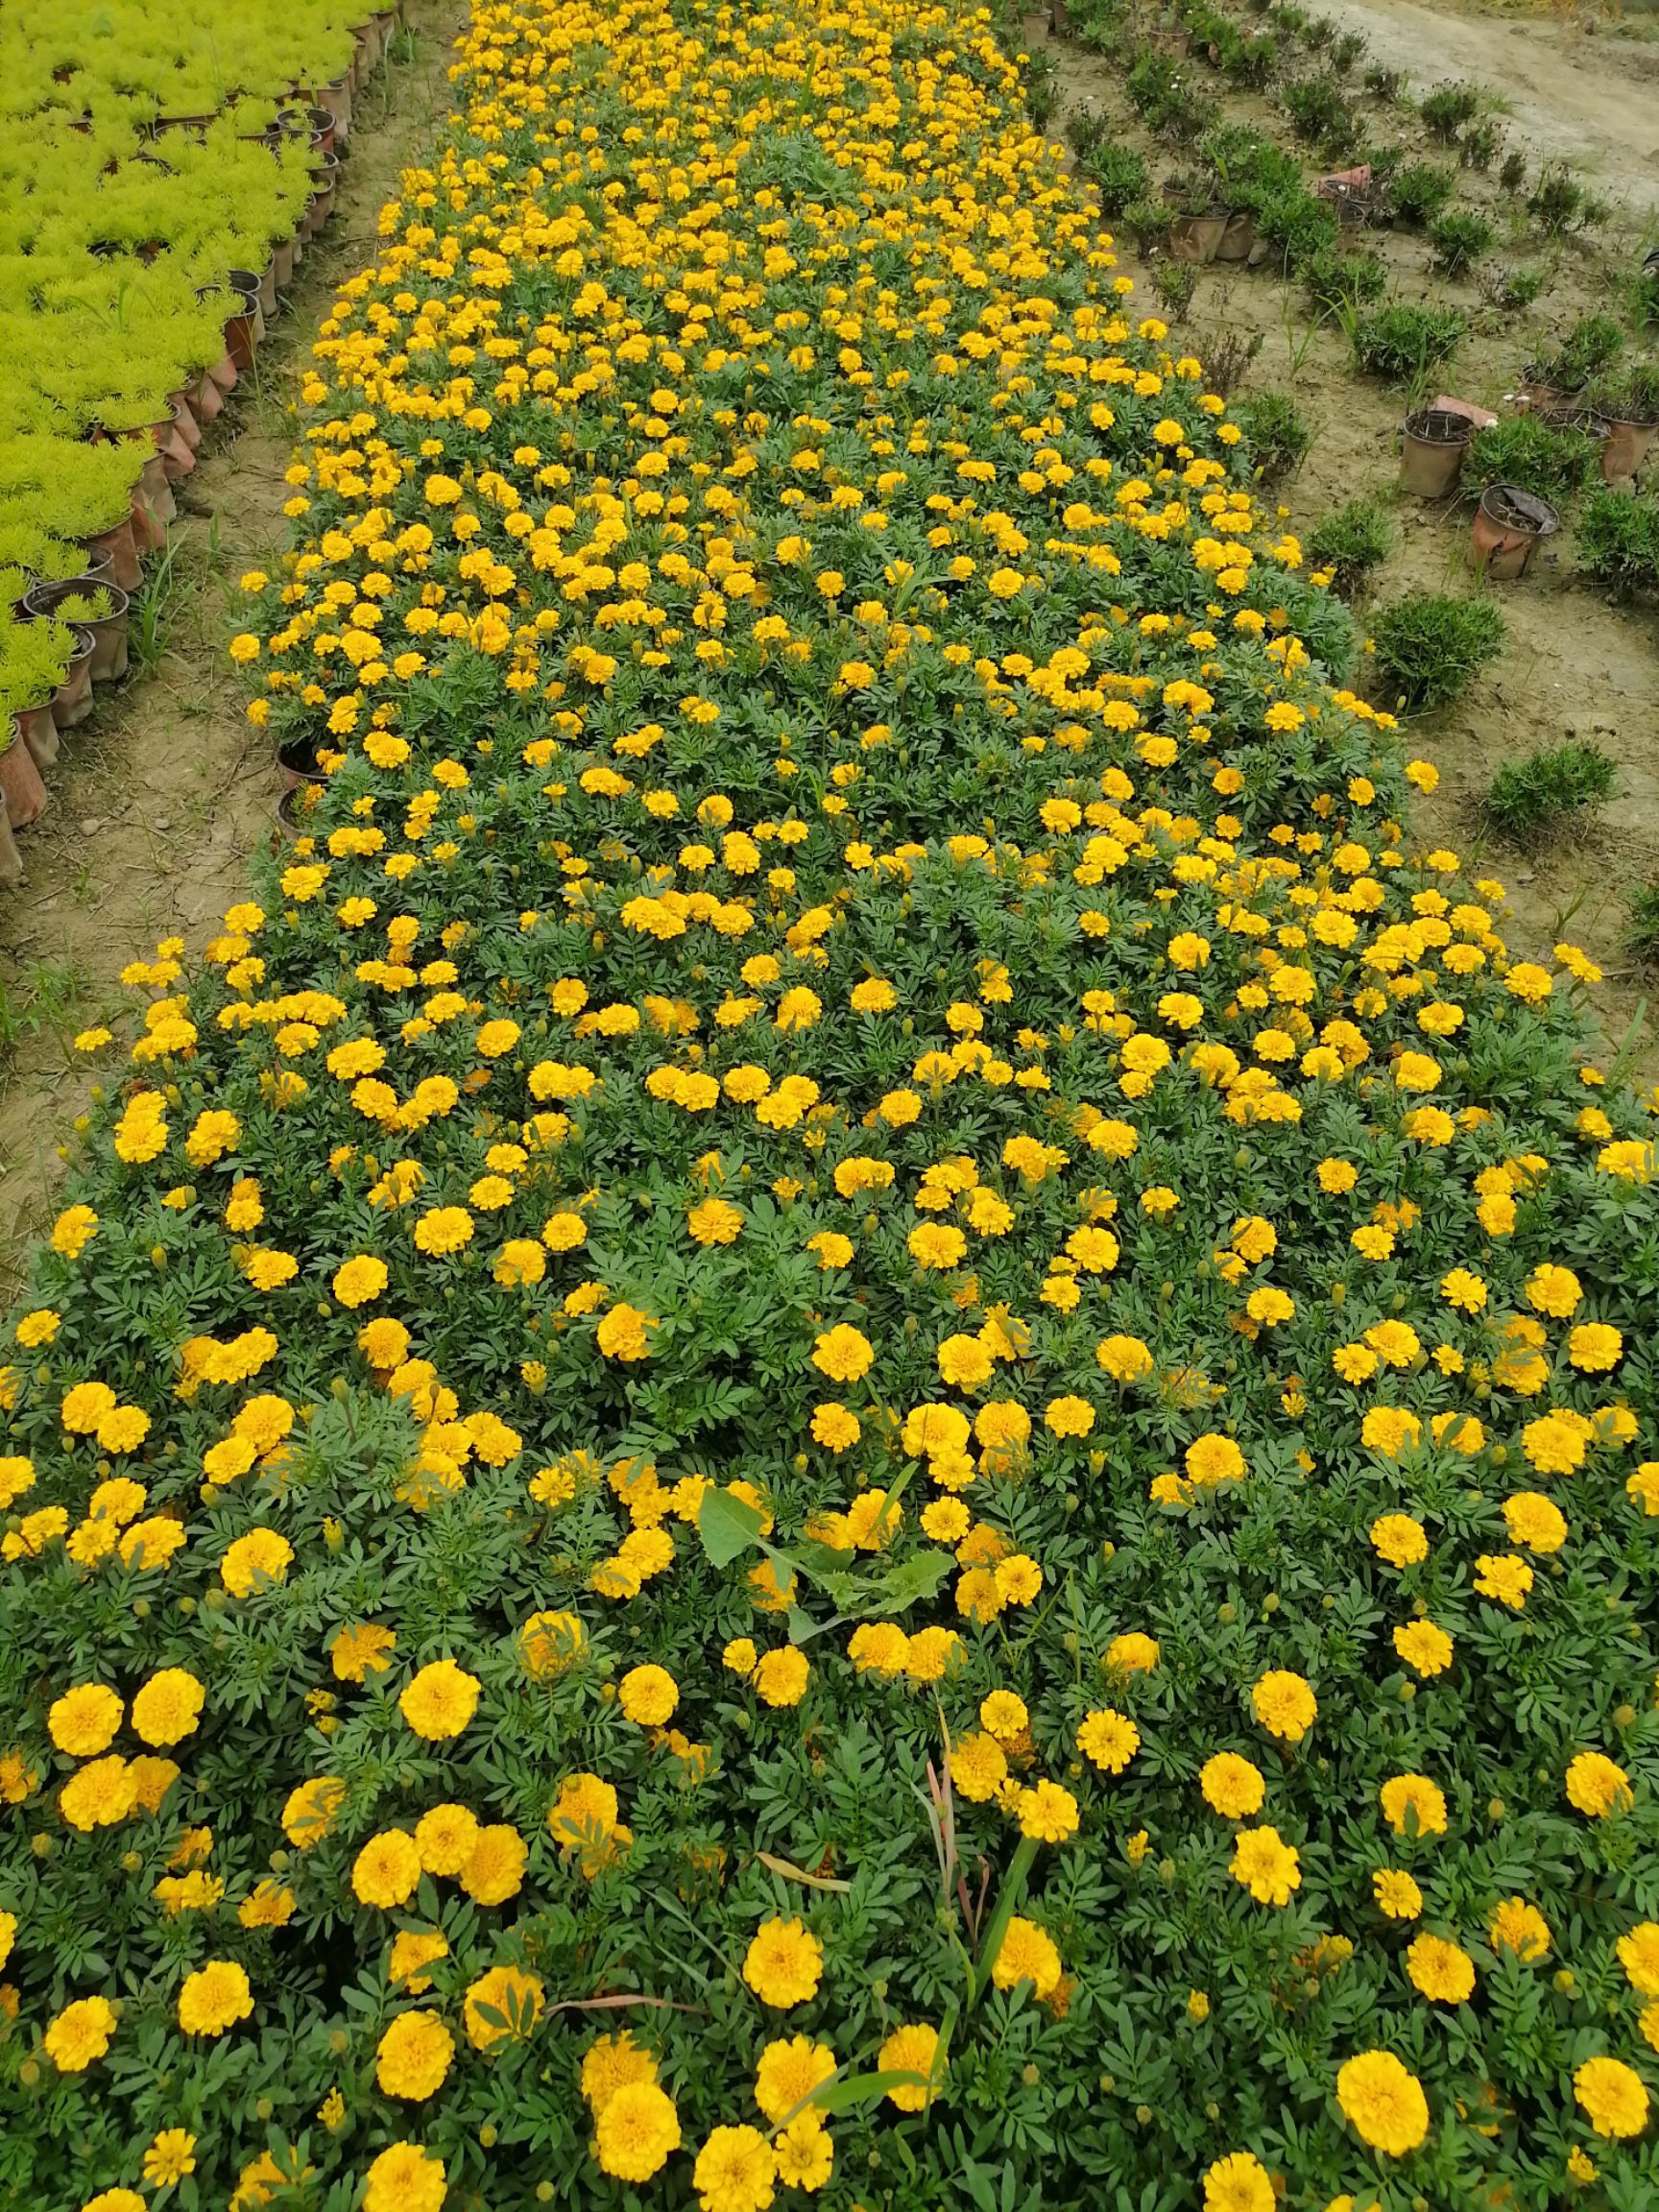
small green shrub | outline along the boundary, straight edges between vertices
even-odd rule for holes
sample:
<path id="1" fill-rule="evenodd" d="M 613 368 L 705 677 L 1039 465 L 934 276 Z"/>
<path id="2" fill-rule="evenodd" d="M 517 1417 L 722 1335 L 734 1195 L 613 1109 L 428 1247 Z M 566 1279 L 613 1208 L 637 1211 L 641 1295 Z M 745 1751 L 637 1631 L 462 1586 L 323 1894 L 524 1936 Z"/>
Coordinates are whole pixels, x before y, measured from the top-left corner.
<path id="1" fill-rule="evenodd" d="M 1628 898 L 1625 942 L 1634 958 L 1647 968 L 1659 967 L 1659 878 L 1634 887 Z"/>
<path id="2" fill-rule="evenodd" d="M 1264 135 L 1246 126 L 1228 124 L 1208 132 L 1198 150 L 1200 158 L 1213 174 L 1221 189 L 1220 196 L 1231 205 L 1258 207 L 1271 195 L 1301 186 L 1301 163 Z"/>
<path id="3" fill-rule="evenodd" d="M 1158 135 L 1177 144 L 1193 143 L 1216 122 L 1217 105 L 1191 85 L 1184 69 L 1172 57 L 1143 48 L 1124 80 L 1127 94 L 1149 127 Z"/>
<path id="4" fill-rule="evenodd" d="M 1406 80 L 1403 71 L 1381 64 L 1373 64 L 1365 73 L 1363 82 L 1367 90 L 1385 104 L 1392 105 L 1398 101 L 1403 91 Z"/>
<path id="5" fill-rule="evenodd" d="M 1301 263 L 1299 274 L 1311 306 L 1319 313 L 1330 315 L 1354 312 L 1381 298 L 1386 286 L 1386 268 L 1374 254 L 1349 254 L 1328 250 Z"/>
<path id="6" fill-rule="evenodd" d="M 1589 403 L 1610 420 L 1642 422 L 1659 421 L 1659 363 L 1640 362 L 1631 365 L 1619 375 L 1599 379 L 1589 396 Z"/>
<path id="7" fill-rule="evenodd" d="M 1506 312 L 1521 312 L 1529 307 L 1539 296 L 1548 281 L 1548 273 L 1539 268 L 1512 268 L 1489 274 L 1484 282 L 1485 294 L 1493 305 Z"/>
<path id="8" fill-rule="evenodd" d="M 1602 490 L 1592 493 L 1584 502 L 1576 528 L 1576 558 L 1579 568 L 1603 588 L 1621 595 L 1659 588 L 1659 498 Z"/>
<path id="9" fill-rule="evenodd" d="M 1334 589 L 1348 598 L 1387 555 L 1393 540 L 1393 521 L 1386 508 L 1375 498 L 1355 498 L 1323 518 L 1309 537 L 1307 550 L 1314 566 L 1331 570 Z"/>
<path id="10" fill-rule="evenodd" d="M 1516 842 L 1527 842 L 1594 809 L 1611 796 L 1617 774 L 1617 761 L 1589 740 L 1572 740 L 1558 747 L 1535 751 L 1522 759 L 1505 762 L 1494 777 L 1485 800 L 1485 812 L 1499 833 Z"/>
<path id="11" fill-rule="evenodd" d="M 1091 149 L 1081 161 L 1085 176 L 1094 184 L 1103 213 L 1110 217 L 1118 217 L 1132 203 L 1148 198 L 1148 179 L 1145 161 L 1138 150 L 1104 138 Z"/>
<path id="12" fill-rule="evenodd" d="M 1473 119 L 1479 108 L 1479 97 L 1474 85 L 1463 84 L 1439 87 L 1425 96 L 1419 105 L 1419 111 L 1431 135 L 1445 143 L 1453 142 L 1463 126 Z"/>
<path id="13" fill-rule="evenodd" d="M 1513 193 L 1519 190 L 1526 179 L 1527 164 L 1526 156 L 1518 150 L 1513 150 L 1505 157 L 1500 170 L 1500 182 L 1506 191 Z"/>
<path id="14" fill-rule="evenodd" d="M 1659 268 L 1645 270 L 1632 279 L 1630 289 L 1630 303 L 1632 316 L 1639 328 L 1649 334 L 1659 335 Z"/>
<path id="15" fill-rule="evenodd" d="M 1610 209 L 1575 180 L 1564 162 L 1547 166 L 1540 174 L 1527 204 L 1528 211 L 1548 234 L 1557 236 L 1600 226 L 1606 219 Z"/>
<path id="16" fill-rule="evenodd" d="M 1537 367 L 1541 379 L 1567 394 L 1576 394 L 1585 390 L 1592 380 L 1602 376 L 1623 350 L 1624 338 L 1622 326 L 1614 316 L 1599 314 L 1581 318 L 1574 324 L 1556 350 L 1540 358 Z"/>
<path id="17" fill-rule="evenodd" d="M 1503 617 L 1491 599 L 1417 592 L 1378 614 L 1372 625 L 1378 688 L 1387 702 L 1398 701 L 1407 713 L 1440 708 L 1462 694 L 1482 669 L 1503 653 L 1508 632 Z"/>
<path id="18" fill-rule="evenodd" d="M 1288 396 L 1275 391 L 1249 396 L 1235 406 L 1232 413 L 1244 434 L 1245 446 L 1262 480 L 1270 484 L 1281 479 L 1302 464 L 1312 443 L 1312 430 Z"/>
<path id="19" fill-rule="evenodd" d="M 1464 132 L 1458 146 L 1459 164 L 1483 174 L 1489 171 L 1502 142 L 1502 134 L 1498 125 L 1489 118 L 1471 125 Z"/>
<path id="20" fill-rule="evenodd" d="M 1478 492 L 1498 481 L 1514 484 L 1560 506 L 1581 489 L 1598 465 L 1599 442 L 1577 429 L 1551 427 L 1537 414 L 1520 413 L 1477 432 L 1470 445 L 1462 472 L 1465 489 Z"/>
<path id="21" fill-rule="evenodd" d="M 1496 236 L 1494 226 L 1477 212 L 1453 210 L 1441 216 L 1431 227 L 1429 233 L 1439 265 L 1449 276 L 1460 274 L 1481 255 L 1490 251 Z"/>
<path id="22" fill-rule="evenodd" d="M 1334 247 L 1340 228 L 1335 208 L 1299 184 L 1268 195 L 1257 211 L 1258 235 L 1270 249 L 1286 271 L 1297 271 L 1308 261 Z"/>
<path id="23" fill-rule="evenodd" d="M 1147 197 L 1131 201 L 1121 211 L 1119 219 L 1121 226 L 1135 240 L 1142 254 L 1148 253 L 1161 239 L 1166 243 L 1172 213 L 1167 203 Z"/>
<path id="24" fill-rule="evenodd" d="M 1197 284 L 1197 268 L 1190 261 L 1166 257 L 1160 261 L 1154 273 L 1153 283 L 1162 306 L 1171 316 L 1180 317 L 1190 306 Z"/>
<path id="25" fill-rule="evenodd" d="M 1046 48 L 1039 48 L 1026 55 L 1024 74 L 1024 93 L 1026 108 L 1038 129 L 1046 130 L 1058 104 L 1058 69 L 1052 54 Z"/>
<path id="26" fill-rule="evenodd" d="M 1362 35 L 1355 32 L 1347 32 L 1334 39 L 1331 45 L 1329 58 L 1331 65 L 1338 76 L 1345 75 L 1361 58 L 1366 50 L 1367 42 Z"/>
<path id="27" fill-rule="evenodd" d="M 1424 228 L 1440 214 L 1455 191 L 1455 180 L 1451 172 L 1432 163 L 1417 163 L 1401 169 L 1393 180 L 1390 196 L 1396 219 L 1411 228 Z"/>
<path id="28" fill-rule="evenodd" d="M 1400 305 L 1384 308 L 1355 325 L 1352 347 L 1359 368 L 1397 383 L 1406 383 L 1451 359 L 1467 331 L 1467 317 L 1455 309 L 1440 309 L 1418 305 Z"/>
<path id="29" fill-rule="evenodd" d="M 1108 118 L 1102 108 L 1079 107 L 1070 113 L 1064 127 L 1064 134 L 1075 156 L 1086 165 L 1091 156 L 1108 140 Z"/>
<path id="30" fill-rule="evenodd" d="M 1352 150 L 1359 136 L 1358 121 L 1348 106 L 1339 85 L 1331 78 L 1310 78 L 1289 84 L 1285 91 L 1284 103 L 1296 135 L 1331 158 L 1338 158 Z"/>

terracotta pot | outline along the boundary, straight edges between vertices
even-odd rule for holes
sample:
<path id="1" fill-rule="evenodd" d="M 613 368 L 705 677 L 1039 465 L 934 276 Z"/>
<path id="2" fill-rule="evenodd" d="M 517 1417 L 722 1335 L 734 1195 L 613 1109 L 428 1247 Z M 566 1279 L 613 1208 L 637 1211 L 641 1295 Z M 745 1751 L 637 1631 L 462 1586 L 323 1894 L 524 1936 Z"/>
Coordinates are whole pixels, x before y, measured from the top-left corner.
<path id="1" fill-rule="evenodd" d="M 1055 35 L 1064 36 L 1070 35 L 1071 25 L 1067 0 L 1050 0 L 1049 17 L 1050 27 Z"/>
<path id="2" fill-rule="evenodd" d="M 1432 407 L 1416 410 L 1403 423 L 1402 483 L 1420 497 L 1440 499 L 1450 494 L 1459 479 L 1468 446 L 1477 426 L 1466 416 L 1444 409 Z"/>
<path id="3" fill-rule="evenodd" d="M 98 573 L 97 563 L 102 560 L 108 563 L 108 574 L 99 578 L 131 592 L 140 583 L 142 572 L 134 541 L 132 508 L 117 525 L 84 541 L 84 545 L 88 558 L 88 573 Z"/>
<path id="4" fill-rule="evenodd" d="M 314 742 L 307 737 L 288 739 L 276 747 L 276 759 L 285 793 L 309 784 L 322 784 L 325 779 L 318 760 Z"/>
<path id="5" fill-rule="evenodd" d="M 27 744 L 19 733 L 0 755 L 0 795 L 4 796 L 7 815 L 12 829 L 21 828 L 38 819 L 48 805 L 47 792 Z"/>
<path id="6" fill-rule="evenodd" d="M 92 641 L 91 678 L 100 682 L 125 673 L 128 659 L 127 625 L 130 603 L 127 593 L 104 577 L 90 574 L 32 587 L 19 605 L 28 618 L 40 619 L 54 615 L 64 600 L 102 589 L 108 593 L 112 603 L 108 615 L 78 626 Z"/>
<path id="7" fill-rule="evenodd" d="M 239 316 L 244 306 L 240 296 L 225 283 L 197 287 L 195 298 L 202 303 L 212 303 L 225 314 L 224 336 L 225 349 L 219 360 L 207 370 L 206 374 L 222 395 L 228 394 L 238 380 L 242 369 L 233 350 L 230 325 L 233 314 Z M 251 347 L 248 350 L 248 366 L 252 362 Z"/>
<path id="8" fill-rule="evenodd" d="M 76 726 L 91 712 L 94 702 L 92 691 L 92 662 L 97 643 L 90 631 L 78 626 L 75 630 L 76 649 L 63 682 L 53 695 L 50 711 L 58 732 L 64 732 Z"/>
<path id="9" fill-rule="evenodd" d="M 276 824 L 279 834 L 285 840 L 292 841 L 310 833 L 309 816 L 313 801 L 312 795 L 314 788 L 308 781 L 300 781 L 284 789 L 276 806 Z"/>
<path id="10" fill-rule="evenodd" d="M 230 269 L 227 274 L 228 284 L 233 293 L 241 296 L 247 312 L 252 322 L 252 341 L 254 349 L 265 339 L 266 322 L 261 293 L 261 277 L 259 273 L 244 269 Z"/>
<path id="11" fill-rule="evenodd" d="M 1205 265 L 1214 260 L 1231 219 L 1226 211 L 1177 214 L 1167 235 L 1171 258 L 1198 265 Z"/>
<path id="12" fill-rule="evenodd" d="M 1611 429 L 1606 420 L 1590 408 L 1567 404 L 1549 411 L 1544 418 L 1547 427 L 1555 431 L 1575 432 L 1593 441 L 1599 448 L 1598 459 L 1605 478 L 1605 451 Z"/>
<path id="13" fill-rule="evenodd" d="M 320 155 L 331 156 L 335 153 L 337 132 L 334 115 L 326 108 L 314 105 L 303 110 L 309 121 L 313 150 Z"/>
<path id="14" fill-rule="evenodd" d="M 170 397 L 174 425 L 180 437 L 193 456 L 200 447 L 202 432 L 186 390 L 181 388 Z"/>
<path id="15" fill-rule="evenodd" d="M 1525 574 L 1537 545 L 1559 528 L 1559 517 L 1549 502 L 1513 485 L 1500 484 L 1490 486 L 1482 496 L 1474 521 L 1467 557 L 1468 566 L 1495 580 L 1515 580 Z"/>
<path id="16" fill-rule="evenodd" d="M 327 109 L 334 119 L 337 144 L 344 144 L 349 140 L 351 122 L 351 96 L 349 73 L 329 84 L 319 87 L 317 104 Z"/>
<path id="17" fill-rule="evenodd" d="M 275 283 L 278 291 L 284 290 L 292 283 L 295 266 L 295 249 L 293 239 L 276 242 L 273 249 L 272 262 Z"/>
<path id="18" fill-rule="evenodd" d="M 1255 245 L 1257 217 L 1254 210 L 1246 208 L 1230 212 L 1214 258 L 1219 262 L 1245 262 Z"/>
<path id="19" fill-rule="evenodd" d="M 1605 482 L 1614 484 L 1634 478 L 1659 436 L 1659 423 L 1614 419 L 1607 423 L 1607 440 L 1601 450 L 1601 471 Z"/>
<path id="20" fill-rule="evenodd" d="M 134 541 L 140 550 L 157 550 L 165 543 L 167 524 L 176 517 L 177 507 L 161 456 L 157 450 L 147 457 L 133 498 L 132 522 Z"/>
<path id="21" fill-rule="evenodd" d="M 224 328 L 226 349 L 225 362 L 214 373 L 223 390 L 228 392 L 242 374 L 250 373 L 253 368 L 259 336 L 257 303 L 242 294 L 231 291 L 230 298 L 238 303 L 227 318 Z M 222 373 L 224 364 L 230 366 L 231 384 L 225 383 Z"/>
<path id="22" fill-rule="evenodd" d="M 56 764 L 60 752 L 58 730 L 51 702 L 39 707 L 19 710 L 14 719 L 20 742 L 38 772 Z"/>
<path id="23" fill-rule="evenodd" d="M 19 854 L 13 838 L 4 791 L 0 789 L 0 887 L 14 888 L 23 879 L 23 870 Z"/>
<path id="24" fill-rule="evenodd" d="M 201 425 L 205 426 L 216 421 L 223 410 L 224 396 L 210 370 L 204 370 L 189 389 L 192 410 Z"/>

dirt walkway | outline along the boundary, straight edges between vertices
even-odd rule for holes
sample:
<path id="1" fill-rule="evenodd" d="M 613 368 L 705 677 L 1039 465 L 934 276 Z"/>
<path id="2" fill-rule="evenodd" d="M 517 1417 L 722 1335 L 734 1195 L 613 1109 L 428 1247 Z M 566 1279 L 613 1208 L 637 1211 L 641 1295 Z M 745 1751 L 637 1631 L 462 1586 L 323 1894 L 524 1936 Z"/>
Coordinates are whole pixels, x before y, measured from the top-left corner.
<path id="1" fill-rule="evenodd" d="M 68 740 L 50 779 L 51 812 L 19 839 L 27 879 L 0 902 L 0 1297 L 14 1295 L 60 1170 L 58 1147 L 93 1079 L 69 1049 L 74 1033 L 122 1005 L 119 970 L 169 934 L 203 943 L 243 883 L 247 854 L 272 835 L 279 784 L 268 745 L 245 721 L 245 694 L 226 655 L 245 570 L 271 566 L 287 541 L 285 475 L 295 443 L 293 387 L 339 281 L 373 253 L 377 214 L 404 164 L 420 156 L 446 101 L 448 51 L 462 12 L 457 0 L 412 0 L 409 30 L 361 97 L 333 221 L 306 258 L 258 364 L 256 385 L 239 387 L 204 441 L 203 462 L 177 489 L 180 511 L 164 555 L 149 568 L 132 623 L 132 674 Z"/>
<path id="2" fill-rule="evenodd" d="M 1418 92 L 1442 82 L 1471 82 L 1500 95 L 1515 132 L 1551 158 L 1568 159 L 1592 177 L 1600 191 L 1624 204 L 1639 217 L 1659 213 L 1659 46 L 1637 41 L 1649 25 L 1659 35 L 1659 16 L 1634 19 L 1627 36 L 1618 28 L 1555 17 L 1498 13 L 1470 0 L 1332 0 L 1324 10 L 1338 25 L 1364 34 L 1374 61 L 1403 70 Z"/>

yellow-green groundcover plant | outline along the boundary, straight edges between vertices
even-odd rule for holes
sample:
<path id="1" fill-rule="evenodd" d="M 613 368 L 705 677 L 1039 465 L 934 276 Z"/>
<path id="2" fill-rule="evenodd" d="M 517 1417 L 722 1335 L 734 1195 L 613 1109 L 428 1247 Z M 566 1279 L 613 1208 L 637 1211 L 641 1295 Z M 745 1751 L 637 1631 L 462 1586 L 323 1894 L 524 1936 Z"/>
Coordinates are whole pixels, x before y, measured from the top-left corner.
<path id="1" fill-rule="evenodd" d="M 336 764 L 302 837 L 188 970 L 171 942 L 132 967 L 137 1040 L 81 1039 L 108 1068 L 10 1357 L 0 1708 L 1 2194 L 50 2207 L 1121 2207 L 1149 2212 L 1651 2205 L 1659 1958 L 1653 1632 L 1655 1171 L 1645 1108 L 1593 1064 L 1575 949 L 1505 947 L 1500 888 L 1412 840 L 1405 799 L 1433 774 L 1352 689 L 1349 625 L 1253 495 L 1234 425 L 1133 291 L 1022 108 L 1018 66 L 966 7 L 503 4 L 476 8 L 455 75 L 459 112 L 322 330 L 282 571 L 248 580 L 254 721 L 317 742 Z"/>

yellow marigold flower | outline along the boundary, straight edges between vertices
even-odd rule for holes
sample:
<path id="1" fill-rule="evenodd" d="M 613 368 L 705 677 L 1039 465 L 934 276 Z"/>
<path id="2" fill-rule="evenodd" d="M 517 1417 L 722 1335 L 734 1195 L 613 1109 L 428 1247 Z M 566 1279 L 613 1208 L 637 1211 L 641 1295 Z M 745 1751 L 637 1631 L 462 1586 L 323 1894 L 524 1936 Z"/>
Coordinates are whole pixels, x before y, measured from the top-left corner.
<path id="1" fill-rule="evenodd" d="M 1580 1752 L 1570 1761 L 1565 1775 L 1565 1791 L 1569 1801 L 1576 1810 L 1595 1819 L 1630 1808 L 1634 1798 L 1626 1773 L 1616 1763 L 1598 1751 Z"/>
<path id="2" fill-rule="evenodd" d="M 1265 1787 L 1262 1772 L 1251 1761 L 1236 1753 L 1224 1752 L 1213 1755 L 1200 1769 L 1199 1782 L 1202 1794 L 1211 1808 L 1227 1818 L 1239 1819 L 1255 1815 L 1264 1802 Z"/>
<path id="3" fill-rule="evenodd" d="M 117 2019 L 110 2003 L 101 1996 L 93 1996 L 71 2003 L 59 2012 L 44 2032 L 43 2043 L 47 2054 L 60 2073 L 82 2072 L 108 2053 Z"/>
<path id="4" fill-rule="evenodd" d="M 1348 2059 L 1337 2072 L 1336 2097 L 1343 2113 L 1366 2146 L 1394 2157 L 1403 2157 L 1426 2141 L 1430 2125 L 1430 2111 L 1420 2081 L 1394 2055 L 1375 2049 Z"/>
<path id="5" fill-rule="evenodd" d="M 386 2094 L 422 2102 L 436 2094 L 448 2075 L 455 2049 L 454 2039 L 438 2012 L 417 2009 L 397 2015 L 382 2033 L 376 2051 L 375 2080 L 378 2087 Z"/>
<path id="6" fill-rule="evenodd" d="M 1436 1784 L 1422 1775 L 1408 1773 L 1390 1778 L 1380 1789 L 1380 1804 L 1384 1816 L 1396 1835 L 1443 1835 L 1447 1828 L 1446 1799 Z"/>
<path id="7" fill-rule="evenodd" d="M 1436 2003 L 1456 2004 L 1465 2002 L 1474 1992 L 1476 1981 L 1474 1961 L 1458 1945 L 1425 1932 L 1417 1936 L 1406 1951 L 1406 1964 L 1409 1979 L 1421 1994 Z"/>
<path id="8" fill-rule="evenodd" d="M 1269 1733 L 1291 1743 L 1302 1742 L 1317 1719 L 1317 1703 L 1311 1688 L 1301 1675 L 1282 1670 L 1268 1671 L 1258 1680 L 1252 1692 L 1252 1705 L 1257 1719 Z"/>
<path id="9" fill-rule="evenodd" d="M 48 1712 L 48 1730 L 57 1748 L 73 1758 L 85 1759 L 107 1750 L 121 1727 L 125 1709 L 119 1694 L 103 1685 L 83 1685 L 65 1692 L 54 1701 Z"/>
<path id="10" fill-rule="evenodd" d="M 887 2100 L 901 2111 L 919 2112 L 926 2108 L 937 2089 L 934 2080 L 938 2052 L 938 2032 L 928 2024 L 902 2024 L 886 2037 L 878 2055 L 878 2071 L 909 2073 L 923 2078 L 915 2082 L 897 2085 L 887 2091 Z"/>
<path id="11" fill-rule="evenodd" d="M 1574 2074 L 1574 2095 L 1597 2133 L 1611 2139 L 1630 2138 L 1642 2134 L 1647 2125 L 1649 2109 L 1649 2094 L 1638 2074 L 1623 2061 L 1599 2055 L 1582 2062 Z"/>
<path id="12" fill-rule="evenodd" d="M 992 1979 L 998 1988 L 1006 1991 L 1016 1990 L 1022 1982 L 1029 1982 L 1038 2000 L 1047 1998 L 1058 1984 L 1062 1972 L 1060 1955 L 1051 1937 L 1036 1922 L 1015 1914 L 1007 1921 L 992 1968 Z"/>
<path id="13" fill-rule="evenodd" d="M 478 1679 L 446 1658 L 423 1666 L 400 1694 L 398 1704 L 404 1719 L 414 1733 L 429 1741 L 445 1741 L 458 1735 L 469 1725 L 476 1707 L 481 1686 Z"/>
<path id="14" fill-rule="evenodd" d="M 813 1365 L 833 1381 L 844 1383 L 859 1380 L 873 1364 L 874 1353 L 869 1340 L 861 1332 L 848 1324 L 837 1324 L 816 1339 L 811 1357 Z"/>
<path id="15" fill-rule="evenodd" d="M 253 2000 L 248 1977 L 240 1963 L 227 1960 L 212 1960 L 187 1977 L 180 1987 L 178 2003 L 178 2019 L 180 2030 L 189 2035 L 219 2036 L 253 2012 Z"/>
<path id="16" fill-rule="evenodd" d="M 762 1923 L 748 1946 L 742 1969 L 744 1983 L 766 2004 L 781 2010 L 807 2001 L 816 1994 L 822 1972 L 822 1947 L 800 1919 L 771 1920 Z"/>
<path id="17" fill-rule="evenodd" d="M 602 2171 L 630 2183 L 645 2182 L 658 2173 L 683 2140 L 677 2111 L 672 2100 L 656 2082 L 638 2081 L 618 2086 L 596 2115 L 594 2147 Z"/>
<path id="18" fill-rule="evenodd" d="M 440 2212 L 446 2195 L 446 2171 L 443 2159 L 412 2143 L 399 2141 L 378 2153 L 366 2170 L 361 2212 Z"/>
<path id="19" fill-rule="evenodd" d="M 1372 1877 L 1373 1897 L 1379 1909 L 1389 1918 L 1399 1920 L 1413 1920 L 1421 1914 L 1423 1904 L 1421 1889 L 1413 1877 L 1404 1870 L 1385 1867 L 1374 1870 Z"/>
<path id="20" fill-rule="evenodd" d="M 1536 1963 L 1551 1950 L 1552 1938 L 1550 1927 L 1537 1908 L 1518 1896 L 1498 1903 L 1487 1917 L 1488 1939 L 1495 1951 L 1509 1950 L 1525 1963 Z"/>

